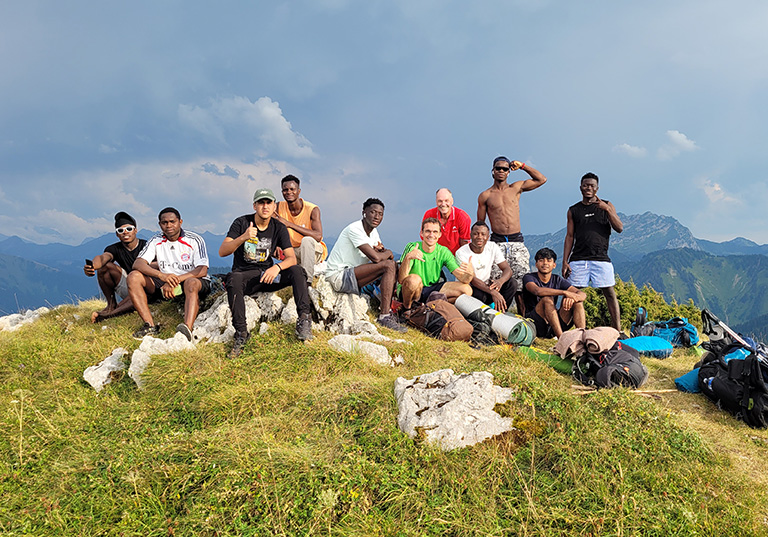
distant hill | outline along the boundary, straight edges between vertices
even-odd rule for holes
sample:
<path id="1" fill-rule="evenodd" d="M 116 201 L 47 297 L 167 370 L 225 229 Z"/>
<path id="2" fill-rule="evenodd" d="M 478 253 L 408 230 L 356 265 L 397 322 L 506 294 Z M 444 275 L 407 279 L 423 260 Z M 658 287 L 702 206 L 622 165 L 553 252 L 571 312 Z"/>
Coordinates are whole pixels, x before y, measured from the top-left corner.
<path id="1" fill-rule="evenodd" d="M 650 253 L 639 260 L 615 264 L 617 272 L 623 280 L 632 279 L 638 287 L 648 284 L 668 298 L 674 297 L 679 303 L 691 298 L 698 307 L 710 309 L 729 325 L 740 325 L 768 313 L 768 257 L 761 255 L 715 256 L 705 252 L 684 248 L 675 250 L 663 250 Z"/>

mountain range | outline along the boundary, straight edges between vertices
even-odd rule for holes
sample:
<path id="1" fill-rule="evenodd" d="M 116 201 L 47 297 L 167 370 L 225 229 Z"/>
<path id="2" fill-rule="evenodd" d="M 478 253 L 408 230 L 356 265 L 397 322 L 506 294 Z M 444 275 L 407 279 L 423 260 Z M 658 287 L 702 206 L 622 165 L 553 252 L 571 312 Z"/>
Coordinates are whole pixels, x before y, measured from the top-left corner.
<path id="1" fill-rule="evenodd" d="M 768 247 L 740 237 L 724 242 L 717 242 L 695 238 L 690 230 L 672 217 L 647 212 L 639 215 L 619 214 L 624 224 L 624 233 L 612 234 L 609 254 L 620 277 L 641 287 L 646 284 L 668 297 L 683 303 L 691 298 L 698 307 L 709 309 L 735 329 L 765 337 L 768 333 L 763 327 L 768 318 Z M 29 242 L 17 237 L 0 235 L 0 315 L 40 306 L 74 301 L 99 295 L 97 279 L 85 277 L 82 272 L 83 261 L 103 251 L 104 246 L 116 240 L 112 233 L 88 240 L 77 246 L 54 243 L 42 245 Z M 548 246 L 561 257 L 565 232 L 565 228 L 553 233 L 525 236 L 525 242 L 532 256 L 541 247 Z M 208 245 L 212 272 L 226 272 L 232 260 L 218 257 L 216 247 L 225 237 L 206 232 L 201 234 Z M 326 240 L 330 249 L 335 241 L 329 236 Z M 148 239 L 150 234 L 142 229 L 140 236 Z"/>

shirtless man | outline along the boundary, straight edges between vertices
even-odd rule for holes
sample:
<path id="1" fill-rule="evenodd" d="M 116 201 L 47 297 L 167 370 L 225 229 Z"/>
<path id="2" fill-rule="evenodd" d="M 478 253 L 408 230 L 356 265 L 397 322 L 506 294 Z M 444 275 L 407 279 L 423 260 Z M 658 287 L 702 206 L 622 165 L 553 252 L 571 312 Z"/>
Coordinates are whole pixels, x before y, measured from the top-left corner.
<path id="1" fill-rule="evenodd" d="M 543 185 L 548 180 L 542 173 L 520 161 L 511 161 L 502 155 L 493 160 L 492 176 L 495 184 L 479 195 L 478 200 L 477 220 L 483 222 L 488 216 L 491 226 L 491 241 L 498 243 L 513 273 L 517 288 L 516 301 L 519 314 L 525 315 L 525 308 L 521 297 L 522 277 L 529 272 L 530 254 L 525 246 L 520 224 L 519 207 L 521 193 L 533 190 Z M 522 169 L 531 178 L 509 184 L 507 180 L 510 172 Z"/>
<path id="2" fill-rule="evenodd" d="M 313 282 L 315 265 L 322 262 L 327 256 L 327 248 L 323 240 L 323 231 L 320 210 L 318 206 L 301 198 L 300 180 L 296 176 L 288 174 L 281 181 L 281 189 L 284 202 L 277 202 L 274 219 L 286 226 L 297 261 L 305 270 L 309 284 Z M 278 256 L 281 256 L 281 250 L 277 250 Z"/>
<path id="3" fill-rule="evenodd" d="M 463 210 L 454 206 L 454 202 L 452 194 L 450 190 L 446 188 L 439 188 L 436 193 L 436 207 L 426 211 L 422 219 L 422 221 L 428 218 L 437 218 L 441 227 L 441 234 L 438 244 L 447 247 L 454 255 L 461 246 L 470 243 L 471 225 L 471 220 L 468 214 Z"/>

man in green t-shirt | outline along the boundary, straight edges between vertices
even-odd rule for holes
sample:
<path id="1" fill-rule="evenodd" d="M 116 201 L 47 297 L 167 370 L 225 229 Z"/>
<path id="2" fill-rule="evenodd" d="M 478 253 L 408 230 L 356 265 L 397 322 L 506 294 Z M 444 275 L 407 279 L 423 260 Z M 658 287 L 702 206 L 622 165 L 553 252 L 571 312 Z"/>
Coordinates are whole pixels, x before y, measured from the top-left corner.
<path id="1" fill-rule="evenodd" d="M 414 301 L 424 302 L 432 291 L 439 291 L 445 294 L 452 303 L 461 294 L 472 295 L 472 290 L 469 284 L 475 275 L 470 261 L 459 265 L 450 250 L 444 246 L 437 244 L 441 234 L 440 222 L 435 218 L 427 218 L 422 221 L 421 232 L 421 242 L 412 242 L 407 244 L 400 261 L 400 266 L 398 274 L 398 281 L 401 285 L 401 297 L 405 309 L 410 309 Z M 444 265 L 459 281 L 439 283 L 440 276 Z"/>

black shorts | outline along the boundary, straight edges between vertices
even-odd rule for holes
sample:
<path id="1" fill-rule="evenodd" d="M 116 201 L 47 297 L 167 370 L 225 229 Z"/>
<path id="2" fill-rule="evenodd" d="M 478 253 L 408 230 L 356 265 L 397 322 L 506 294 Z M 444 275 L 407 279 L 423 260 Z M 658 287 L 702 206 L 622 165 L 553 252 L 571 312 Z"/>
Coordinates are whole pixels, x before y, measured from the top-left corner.
<path id="1" fill-rule="evenodd" d="M 162 286 L 166 283 L 160 279 L 155 277 L 150 277 L 155 285 L 155 291 L 147 298 L 153 301 L 158 300 L 163 298 L 161 290 Z M 198 298 L 201 300 L 208 296 L 211 290 L 211 283 L 209 279 L 205 278 L 201 278 L 201 288 L 198 294 Z M 183 281 L 181 285 L 182 289 L 182 293 L 177 296 L 184 296 L 183 285 Z"/>
<path id="2" fill-rule="evenodd" d="M 552 328 L 547 321 L 543 318 L 534 309 L 531 311 L 526 313 L 526 317 L 533 321 L 536 329 L 536 337 L 541 338 L 552 338 L 554 334 Z M 562 330 L 566 331 L 573 326 L 572 322 L 568 324 L 564 323 L 560 317 L 558 311 L 558 318 Z"/>

